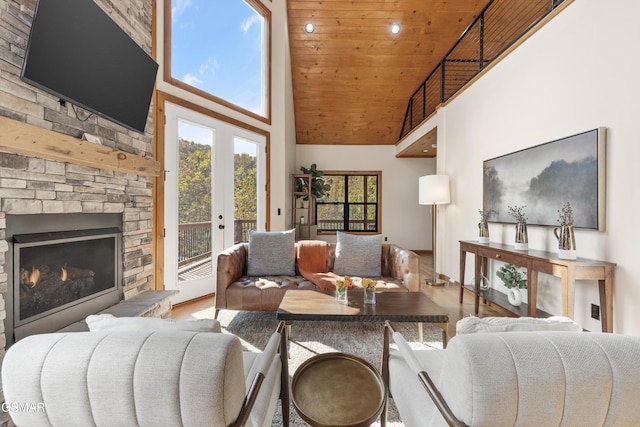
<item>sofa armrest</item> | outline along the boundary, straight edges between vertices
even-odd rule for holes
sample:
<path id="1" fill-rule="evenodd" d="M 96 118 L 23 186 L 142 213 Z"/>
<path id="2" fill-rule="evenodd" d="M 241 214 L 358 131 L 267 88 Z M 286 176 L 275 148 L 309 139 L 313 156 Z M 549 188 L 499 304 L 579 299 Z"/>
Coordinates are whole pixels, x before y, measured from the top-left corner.
<path id="1" fill-rule="evenodd" d="M 248 243 L 239 243 L 226 249 L 218 254 L 217 261 L 216 291 L 215 306 L 216 309 L 224 309 L 227 307 L 226 300 L 226 288 L 231 284 L 246 274 L 247 269 Z"/>
<path id="2" fill-rule="evenodd" d="M 383 276 L 392 277 L 402 282 L 409 291 L 416 292 L 420 290 L 420 258 L 415 252 L 402 248 L 394 244 L 382 244 L 382 272 Z"/>

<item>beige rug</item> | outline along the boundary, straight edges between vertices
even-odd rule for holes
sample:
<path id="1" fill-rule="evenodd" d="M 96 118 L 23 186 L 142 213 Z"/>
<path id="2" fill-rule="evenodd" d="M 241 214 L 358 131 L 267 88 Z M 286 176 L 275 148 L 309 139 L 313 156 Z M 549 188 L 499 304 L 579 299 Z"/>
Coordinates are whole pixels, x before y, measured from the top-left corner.
<path id="1" fill-rule="evenodd" d="M 383 322 L 339 322 L 301 321 L 293 323 L 289 349 L 289 367 L 291 376 L 302 362 L 315 355 L 330 352 L 343 352 L 353 354 L 366 360 L 380 370 L 382 359 L 383 337 Z M 245 349 L 251 351 L 261 351 L 270 335 L 276 328 L 278 322 L 273 312 L 247 312 L 223 310 L 218 317 L 224 332 L 234 334 L 240 338 Z M 442 348 L 441 329 L 428 324 L 424 325 L 424 343 L 418 343 L 418 328 L 416 323 L 393 323 L 414 348 Z M 403 425 L 391 399 L 389 407 L 388 425 L 397 427 Z M 291 426 L 307 426 L 291 406 Z M 274 419 L 273 426 L 281 426 L 281 414 L 279 408 Z M 199 318 L 212 316 L 213 310 L 197 313 L 193 316 Z"/>

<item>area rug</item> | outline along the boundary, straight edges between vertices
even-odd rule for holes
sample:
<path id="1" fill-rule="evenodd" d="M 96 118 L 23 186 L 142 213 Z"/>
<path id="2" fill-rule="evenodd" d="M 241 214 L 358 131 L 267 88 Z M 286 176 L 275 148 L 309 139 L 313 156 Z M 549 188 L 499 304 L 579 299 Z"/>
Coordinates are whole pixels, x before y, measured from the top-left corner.
<path id="1" fill-rule="evenodd" d="M 379 370 L 382 362 L 383 336 L 383 322 L 338 322 L 316 321 L 299 321 L 292 325 L 289 347 L 289 367 L 291 376 L 304 361 L 315 355 L 330 352 L 344 352 L 358 356 L 366 360 Z M 245 350 L 259 352 L 264 348 L 271 333 L 276 329 L 278 322 L 273 312 L 254 312 L 223 310 L 218 317 L 224 333 L 234 334 L 239 337 Z M 416 323 L 394 323 L 395 327 L 401 332 L 413 348 L 431 349 L 442 348 L 442 330 L 429 324 L 424 324 L 424 343 L 418 343 L 418 327 Z M 391 399 L 389 406 L 388 425 L 395 427 L 404 426 Z M 292 405 L 291 412 L 291 425 L 296 427 L 307 425 L 298 415 Z M 281 414 L 279 406 L 272 425 L 281 426 Z"/>

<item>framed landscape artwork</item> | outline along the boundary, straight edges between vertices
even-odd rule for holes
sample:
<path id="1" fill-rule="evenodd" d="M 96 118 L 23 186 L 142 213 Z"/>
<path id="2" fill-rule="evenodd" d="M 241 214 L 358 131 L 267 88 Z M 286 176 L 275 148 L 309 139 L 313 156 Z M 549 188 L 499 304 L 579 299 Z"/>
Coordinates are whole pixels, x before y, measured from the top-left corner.
<path id="1" fill-rule="evenodd" d="M 605 224 L 605 174 L 606 128 L 598 128 L 592 130 L 484 161 L 483 166 L 483 209 L 493 209 L 498 212 L 491 217 L 493 222 L 515 223 L 514 218 L 508 214 L 508 206 L 525 206 L 524 211 L 529 225 L 559 226 L 558 212 L 567 201 L 572 205 L 574 216 L 574 227 L 604 231 Z"/>

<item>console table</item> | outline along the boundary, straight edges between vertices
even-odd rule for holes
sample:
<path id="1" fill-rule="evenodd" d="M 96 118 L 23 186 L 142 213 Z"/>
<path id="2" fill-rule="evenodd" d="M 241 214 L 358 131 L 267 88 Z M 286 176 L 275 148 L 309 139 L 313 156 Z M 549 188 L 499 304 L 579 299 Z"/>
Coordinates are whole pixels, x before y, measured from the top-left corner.
<path id="1" fill-rule="evenodd" d="M 486 273 L 488 260 L 493 259 L 527 268 L 527 282 L 528 307 L 527 315 L 531 317 L 538 317 L 536 303 L 537 297 L 538 273 L 540 272 L 561 278 L 562 288 L 562 315 L 574 319 L 575 291 L 576 280 L 597 280 L 599 285 L 599 292 L 601 311 L 601 323 L 603 332 L 613 332 L 613 270 L 616 264 L 608 262 L 579 258 L 572 260 L 559 259 L 556 253 L 535 250 L 517 251 L 513 246 L 495 243 L 483 244 L 476 241 L 464 241 L 460 240 L 460 304 L 463 300 L 466 253 L 475 254 L 475 281 L 473 290 L 475 295 L 475 313 L 478 314 L 480 297 L 492 299 L 480 291 L 481 274 Z"/>

